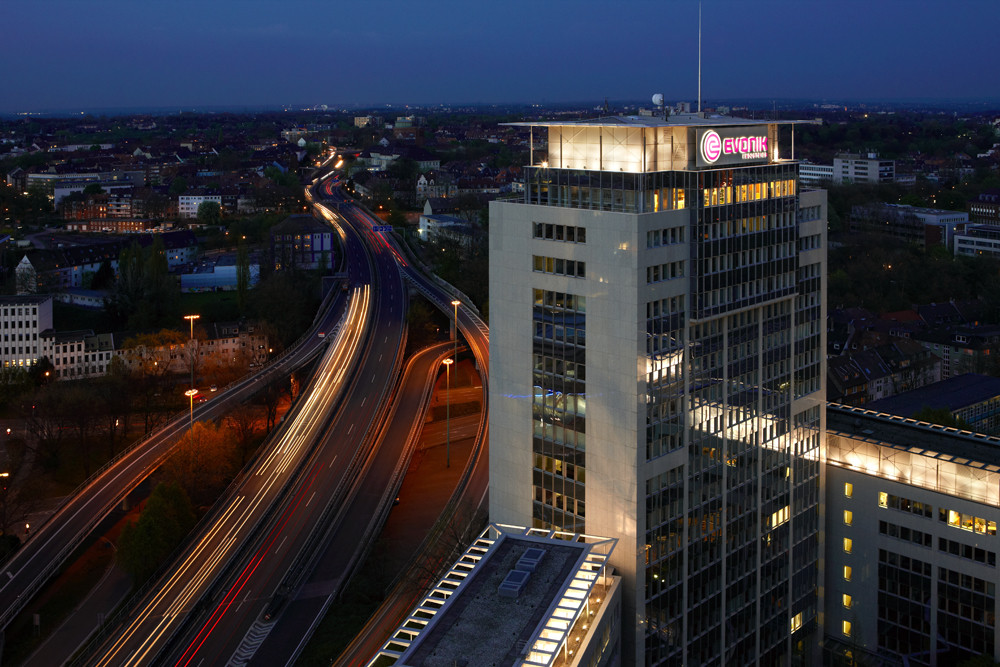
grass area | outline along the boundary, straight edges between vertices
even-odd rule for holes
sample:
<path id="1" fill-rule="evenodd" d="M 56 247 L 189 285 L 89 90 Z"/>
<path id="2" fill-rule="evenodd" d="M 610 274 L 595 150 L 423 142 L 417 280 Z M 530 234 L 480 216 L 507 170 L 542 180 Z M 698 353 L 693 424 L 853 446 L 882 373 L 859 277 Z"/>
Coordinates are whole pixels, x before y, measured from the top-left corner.
<path id="1" fill-rule="evenodd" d="M 103 309 L 91 309 L 74 306 L 57 301 L 53 301 L 53 322 L 55 330 L 64 331 L 91 329 L 97 332 L 103 332 L 107 330 L 107 318 Z"/>
<path id="2" fill-rule="evenodd" d="M 238 304 L 238 297 L 236 291 L 223 292 L 212 292 L 188 293 L 181 295 L 181 309 L 186 313 L 198 313 L 201 317 L 200 322 L 207 322 L 230 321 L 239 319 L 240 315 Z"/>
<path id="3" fill-rule="evenodd" d="M 388 577 L 380 563 L 375 561 L 383 559 L 378 543 L 366 561 L 352 578 L 340 598 L 331 605 L 326 615 L 315 631 L 296 663 L 299 667 L 327 667 L 344 651 L 384 600 L 385 589 L 389 584 Z"/>
<path id="4" fill-rule="evenodd" d="M 185 313 L 197 313 L 201 315 L 201 322 L 230 321 L 239 319 L 240 315 L 236 291 L 228 292 L 210 292 L 182 294 L 180 298 L 181 309 Z M 99 332 L 107 331 L 108 319 L 103 309 L 89 309 L 54 301 L 53 306 L 54 327 L 61 331 L 89 329 Z M 185 327 L 186 323 L 182 320 L 175 326 L 179 330 Z"/>
<path id="5" fill-rule="evenodd" d="M 450 406 L 442 405 L 431 407 L 432 421 L 444 421 L 449 414 L 451 418 L 455 418 L 480 413 L 481 407 L 479 400 L 474 402 L 452 403 Z"/>

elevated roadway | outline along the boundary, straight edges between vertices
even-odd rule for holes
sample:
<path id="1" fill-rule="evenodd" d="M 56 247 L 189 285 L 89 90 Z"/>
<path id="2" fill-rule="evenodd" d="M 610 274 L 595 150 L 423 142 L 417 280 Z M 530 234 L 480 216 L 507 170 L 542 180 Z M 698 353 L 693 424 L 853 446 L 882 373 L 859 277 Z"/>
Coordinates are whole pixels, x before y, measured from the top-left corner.
<path id="1" fill-rule="evenodd" d="M 33 535 L 0 570 L 0 629 L 5 628 L 16 615 L 65 563 L 67 558 L 88 538 L 92 531 L 126 496 L 164 461 L 189 425 L 190 413 L 186 409 L 141 441 L 121 453 L 78 488 L 44 524 L 36 527 Z M 210 402 L 194 406 L 193 417 L 198 420 L 215 419 L 251 397 L 272 380 L 285 376 L 308 363 L 324 350 L 324 341 L 317 338 L 316 331 L 330 331 L 344 315 L 347 301 L 344 294 L 332 293 L 325 300 L 311 330 L 295 345 L 260 371 L 223 389 Z"/>
<path id="2" fill-rule="evenodd" d="M 304 545 L 309 542 L 325 510 L 349 492 L 364 466 L 371 443 L 371 425 L 379 422 L 398 373 L 404 347 L 406 294 L 394 261 L 389 253 L 369 252 L 349 225 L 337 226 L 348 252 L 352 309 L 303 396 L 300 409 L 231 498 L 222 503 L 183 556 L 98 653 L 97 665 L 183 664 L 223 664 L 256 618 L 280 595 L 280 585 Z"/>

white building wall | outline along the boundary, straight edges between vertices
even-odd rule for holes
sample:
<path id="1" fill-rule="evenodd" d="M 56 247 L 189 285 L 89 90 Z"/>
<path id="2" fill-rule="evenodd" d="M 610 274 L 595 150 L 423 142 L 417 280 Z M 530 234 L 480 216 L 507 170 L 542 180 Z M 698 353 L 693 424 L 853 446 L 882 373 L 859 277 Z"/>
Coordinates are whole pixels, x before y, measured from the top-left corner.
<path id="1" fill-rule="evenodd" d="M 940 567 L 992 582 L 998 582 L 997 567 L 940 550 L 942 539 L 995 555 L 1000 551 L 1000 539 L 996 534 L 961 528 L 939 518 L 940 510 L 955 511 L 1000 524 L 1000 468 L 980 464 L 925 450 L 923 454 L 879 442 L 877 433 L 859 433 L 857 437 L 828 433 L 828 462 L 826 466 L 825 571 L 824 627 L 827 635 L 871 651 L 879 650 L 880 549 L 930 564 L 930 595 L 925 601 L 929 608 L 931 664 L 946 665 L 955 657 L 939 660 L 935 654 L 948 648 L 939 641 L 938 612 Z M 890 495 L 927 506 L 926 513 L 895 509 L 885 502 Z M 880 521 L 909 530 L 908 539 L 880 533 Z M 984 611 L 995 621 L 999 610 L 995 607 Z M 1000 660 L 1000 645 L 995 647 L 992 657 Z M 918 543 L 917 532 L 926 536 Z"/>
<path id="2" fill-rule="evenodd" d="M 52 297 L 41 298 L 28 296 L 14 297 L 0 297 L 0 363 L 5 367 L 11 366 L 28 367 L 35 364 L 41 356 L 42 344 L 40 337 L 41 332 L 53 327 L 52 309 Z"/>

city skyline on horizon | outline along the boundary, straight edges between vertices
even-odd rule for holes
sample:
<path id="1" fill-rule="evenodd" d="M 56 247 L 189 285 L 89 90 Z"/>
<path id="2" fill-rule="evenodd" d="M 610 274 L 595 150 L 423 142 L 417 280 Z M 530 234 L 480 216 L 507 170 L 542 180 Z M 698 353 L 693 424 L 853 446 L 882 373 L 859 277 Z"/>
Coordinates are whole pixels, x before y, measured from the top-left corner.
<path id="1" fill-rule="evenodd" d="M 558 104 L 584 100 L 628 100 L 661 93 L 669 100 L 698 101 L 698 3 L 692 0 L 663 3 L 634 0 L 622 8 L 594 0 L 536 6 L 516 0 L 499 11 L 493 6 L 470 6 L 448 0 L 403 7 L 387 0 L 354 7 L 333 7 L 319 2 L 218 2 L 206 7 L 192 3 L 46 0 L 0 6 L 0 20 L 16 28 L 0 46 L 0 55 L 8 64 L 8 84 L 0 95 L 0 113 L 120 108 L 265 107 L 327 105 L 331 107 L 516 103 Z M 705 0 L 702 5 L 702 100 L 740 99 L 881 100 L 988 100 L 983 92 L 1000 89 L 1000 74 L 975 65 L 990 60 L 990 15 L 1000 17 L 995 5 L 983 0 L 947 3 L 942 0 L 889 0 L 872 7 L 857 0 L 822 2 Z"/>

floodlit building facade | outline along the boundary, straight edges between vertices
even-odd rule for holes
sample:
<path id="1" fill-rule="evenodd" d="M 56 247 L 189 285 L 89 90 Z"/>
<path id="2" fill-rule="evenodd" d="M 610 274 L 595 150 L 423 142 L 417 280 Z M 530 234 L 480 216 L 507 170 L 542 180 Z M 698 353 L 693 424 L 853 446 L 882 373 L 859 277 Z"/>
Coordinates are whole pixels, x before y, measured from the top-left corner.
<path id="1" fill-rule="evenodd" d="M 818 643 L 821 455 L 824 434 L 826 203 L 824 191 L 799 191 L 795 157 L 778 153 L 781 124 L 685 113 L 665 119 L 646 116 L 531 123 L 532 164 L 525 168 L 525 192 L 518 200 L 491 202 L 490 520 L 608 536 L 619 540 L 610 562 L 623 579 L 623 664 L 788 664 Z"/>
<path id="2" fill-rule="evenodd" d="M 997 642 L 997 524 L 1000 519 L 1000 439 L 869 410 L 831 405 L 828 410 L 825 560 L 825 664 L 954 665 L 981 654 L 1000 660 Z"/>

